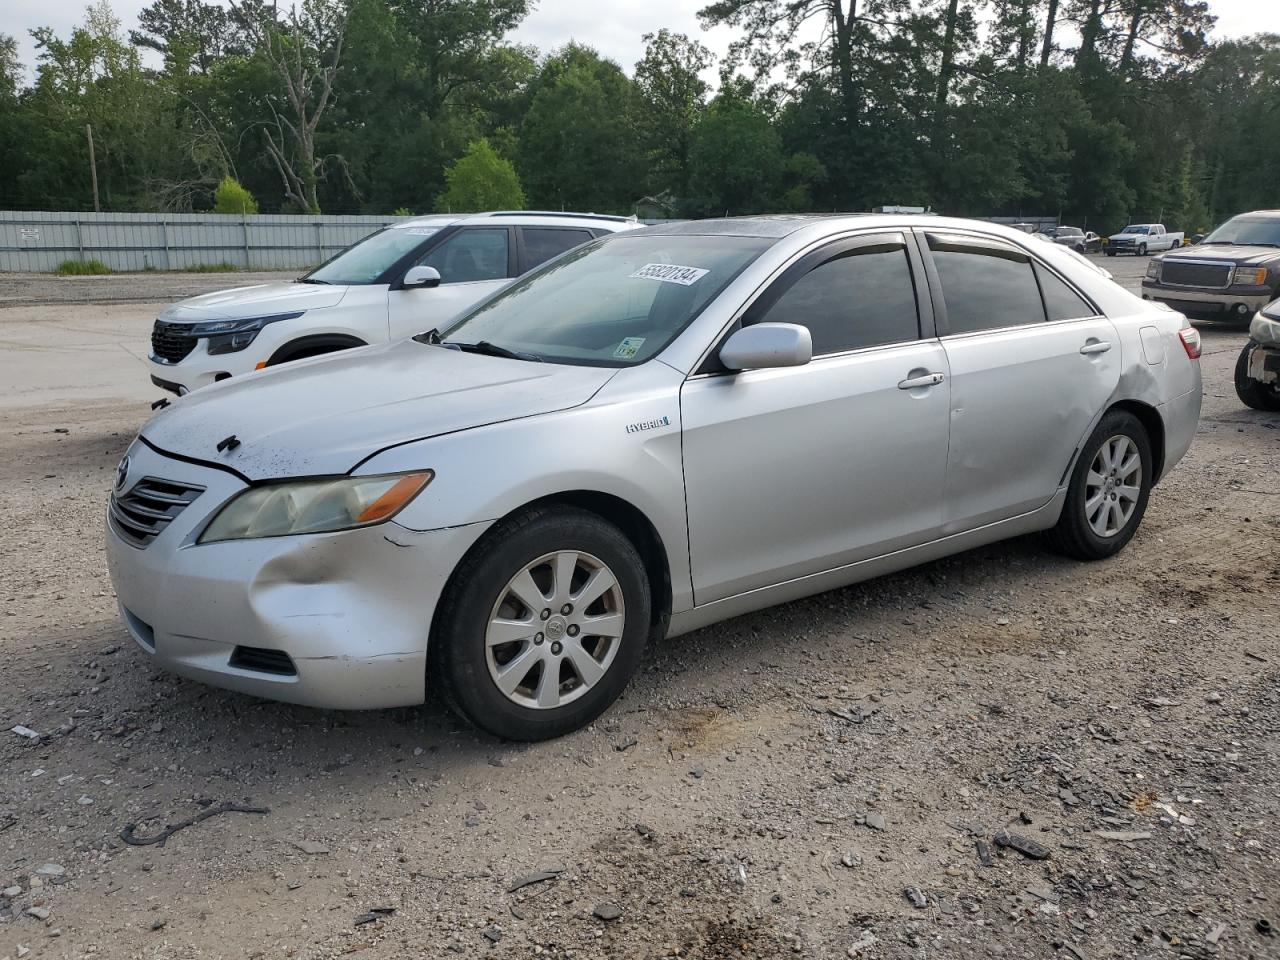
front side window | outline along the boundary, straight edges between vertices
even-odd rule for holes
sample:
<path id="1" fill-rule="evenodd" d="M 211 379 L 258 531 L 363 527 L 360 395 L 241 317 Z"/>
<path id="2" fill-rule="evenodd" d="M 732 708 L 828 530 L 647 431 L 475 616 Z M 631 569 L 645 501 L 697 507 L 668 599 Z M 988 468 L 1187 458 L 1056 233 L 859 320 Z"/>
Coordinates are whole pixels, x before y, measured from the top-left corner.
<path id="1" fill-rule="evenodd" d="M 422 226 L 388 228 L 375 233 L 339 254 L 301 279 L 306 282 L 351 285 L 373 284 L 401 259 L 428 242 L 429 238 L 440 231 L 438 227 Z"/>
<path id="2" fill-rule="evenodd" d="M 948 334 L 960 334 L 1040 322 L 1045 319 L 1044 308 L 1030 258 L 1019 250 L 992 242 L 929 235 L 928 241 L 941 286 L 946 309 Z"/>
<path id="3" fill-rule="evenodd" d="M 446 239 L 420 261 L 421 265 L 434 267 L 440 274 L 442 284 L 496 280 L 506 278 L 508 274 L 509 231 L 505 228 L 464 228 Z"/>
<path id="4" fill-rule="evenodd" d="M 649 360 L 671 342 L 725 286 L 774 241 L 766 238 L 731 236 L 649 235 L 627 232 L 580 247 L 519 280 L 447 330 L 445 344 L 472 345 L 481 342 L 554 362 L 604 366 L 629 366 Z"/>
<path id="5" fill-rule="evenodd" d="M 526 227 L 522 229 L 525 257 L 525 270 L 529 270 L 570 249 L 592 239 L 591 234 L 585 230 L 575 230 L 559 228 L 544 228 Z"/>
<path id="6" fill-rule="evenodd" d="M 919 331 L 918 315 L 911 272 L 904 244 L 893 242 L 855 249 L 819 264 L 795 282 L 762 314 L 753 318 L 755 322 L 781 322 L 801 325 L 810 329 L 814 357 L 868 347 L 917 339 Z"/>

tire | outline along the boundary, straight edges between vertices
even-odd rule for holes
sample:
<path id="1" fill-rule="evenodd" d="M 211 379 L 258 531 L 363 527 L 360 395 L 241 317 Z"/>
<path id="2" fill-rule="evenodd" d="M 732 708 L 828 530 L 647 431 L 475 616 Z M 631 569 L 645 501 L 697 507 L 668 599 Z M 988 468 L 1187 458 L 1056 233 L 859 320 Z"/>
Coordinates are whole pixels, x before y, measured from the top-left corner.
<path id="1" fill-rule="evenodd" d="M 1141 422 L 1132 414 L 1123 410 L 1112 410 L 1105 414 L 1087 441 L 1074 468 L 1059 522 L 1046 536 L 1050 546 L 1065 555 L 1084 561 L 1101 560 L 1115 555 L 1131 540 L 1144 515 L 1154 475 L 1150 440 Z M 1128 470 L 1118 480 L 1131 482 L 1116 484 L 1114 475 L 1108 469 L 1094 470 L 1095 464 L 1103 468 L 1109 462 L 1103 458 L 1114 452 L 1120 452 L 1115 471 Z M 1131 453 L 1138 454 L 1137 477 L 1126 466 Z M 1090 479 L 1103 476 L 1108 481 L 1098 486 Z M 1103 497 L 1097 509 L 1091 508 L 1094 496 Z M 1136 489 L 1136 494 L 1126 500 L 1124 491 Z M 1094 525 L 1100 521 L 1103 531 Z"/>
<path id="2" fill-rule="evenodd" d="M 1242 350 L 1235 367 L 1234 382 L 1237 395 L 1244 404 L 1252 409 L 1270 412 L 1280 412 L 1280 384 L 1265 384 L 1248 376 L 1249 360 L 1253 350 L 1258 346 L 1257 342 L 1251 339 Z"/>
<path id="3" fill-rule="evenodd" d="M 1104 254 L 1108 257 L 1115 257 L 1117 252 L 1112 249 L 1106 249 Z"/>
<path id="4" fill-rule="evenodd" d="M 1140 244 L 1136 250 L 1136 256 L 1147 256 L 1147 249 L 1146 245 Z"/>
<path id="5" fill-rule="evenodd" d="M 1079 254 L 1084 255 L 1086 251 L 1084 244 L 1079 244 L 1074 247 L 1075 251 Z"/>
<path id="6" fill-rule="evenodd" d="M 429 650 L 429 681 L 461 717 L 495 736 L 509 740 L 536 741 L 557 737 L 589 724 L 615 701 L 638 667 L 651 626 L 651 591 L 643 562 L 634 545 L 617 528 L 592 512 L 566 507 L 533 508 L 500 522 L 473 548 L 456 570 L 439 608 Z M 562 557 L 575 556 L 567 591 L 558 583 Z M 583 606 L 570 602 L 610 580 L 613 585 Z M 591 618 L 619 635 L 590 634 Z M 548 678 L 548 665 L 556 671 L 554 685 Z M 500 678 L 510 685 L 509 693 L 498 687 Z"/>

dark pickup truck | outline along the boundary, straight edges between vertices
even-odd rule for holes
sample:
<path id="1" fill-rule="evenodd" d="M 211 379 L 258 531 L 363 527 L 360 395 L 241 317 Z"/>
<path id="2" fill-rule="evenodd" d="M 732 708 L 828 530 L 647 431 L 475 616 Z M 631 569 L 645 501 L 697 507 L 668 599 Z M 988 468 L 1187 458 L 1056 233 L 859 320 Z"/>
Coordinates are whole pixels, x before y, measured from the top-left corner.
<path id="1" fill-rule="evenodd" d="M 1257 311 L 1280 295 L 1280 210 L 1242 213 L 1219 227 L 1194 246 L 1171 251 L 1151 259 L 1142 286 L 1142 298 L 1161 301 L 1192 318 L 1236 320 L 1247 324 Z"/>

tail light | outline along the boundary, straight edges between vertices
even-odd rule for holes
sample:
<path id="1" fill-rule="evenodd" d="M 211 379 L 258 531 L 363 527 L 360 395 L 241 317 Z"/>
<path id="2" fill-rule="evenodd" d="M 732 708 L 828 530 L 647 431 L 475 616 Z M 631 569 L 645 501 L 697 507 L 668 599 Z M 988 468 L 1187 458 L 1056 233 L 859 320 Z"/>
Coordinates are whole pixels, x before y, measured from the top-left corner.
<path id="1" fill-rule="evenodd" d="M 1202 348 L 1200 332 L 1193 327 L 1187 327 L 1179 330 L 1178 334 L 1184 349 L 1188 357 L 1193 360 L 1200 359 Z"/>

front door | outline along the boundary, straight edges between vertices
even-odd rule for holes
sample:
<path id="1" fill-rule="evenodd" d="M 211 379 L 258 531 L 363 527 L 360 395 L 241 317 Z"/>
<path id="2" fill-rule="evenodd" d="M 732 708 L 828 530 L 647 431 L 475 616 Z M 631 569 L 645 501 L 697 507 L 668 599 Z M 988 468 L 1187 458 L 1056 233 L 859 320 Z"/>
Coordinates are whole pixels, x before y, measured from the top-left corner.
<path id="1" fill-rule="evenodd" d="M 441 328 L 474 304 L 505 286 L 514 274 L 514 250 L 509 227 L 464 227 L 446 238 L 415 263 L 435 267 L 441 275 L 441 284 L 434 288 L 392 289 L 388 292 L 388 313 L 390 337 L 396 339 L 412 336 L 433 328 Z"/>
<path id="2" fill-rule="evenodd" d="M 948 432 L 949 388 L 945 352 L 927 325 L 923 335 L 916 282 L 922 287 L 921 262 L 900 234 L 835 241 L 792 265 L 748 310 L 741 322 L 788 322 L 808 326 L 814 343 L 814 360 L 801 367 L 697 374 L 685 382 L 681 397 L 684 468 L 695 603 L 702 604 L 931 540 L 940 524 Z"/>
<path id="3" fill-rule="evenodd" d="M 1029 512 L 1049 501 L 1064 481 L 1076 448 L 1115 390 L 1121 367 L 1120 343 L 1113 325 L 1056 273 L 1018 248 L 997 238 L 930 232 L 926 242 L 941 292 L 938 324 L 951 373 L 951 419 L 944 530 L 950 534 Z"/>

